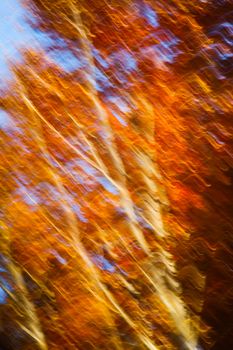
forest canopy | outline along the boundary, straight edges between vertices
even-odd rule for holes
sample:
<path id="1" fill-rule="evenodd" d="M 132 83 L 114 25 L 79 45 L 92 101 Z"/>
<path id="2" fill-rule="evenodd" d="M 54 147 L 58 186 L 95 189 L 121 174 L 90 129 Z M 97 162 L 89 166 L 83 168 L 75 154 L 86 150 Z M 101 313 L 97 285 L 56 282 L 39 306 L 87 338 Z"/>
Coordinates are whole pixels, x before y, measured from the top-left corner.
<path id="1" fill-rule="evenodd" d="M 233 256 L 232 252 L 233 234 L 232 180 L 233 176 L 233 144 L 232 139 L 233 1 L 133 0 L 112 1 L 72 0 L 23 0 L 25 19 L 37 36 L 44 39 L 34 48 L 27 46 L 20 50 L 21 60 L 11 59 L 10 67 L 13 77 L 0 91 L 0 108 L 7 121 L 1 129 L 0 168 L 1 209 L 0 214 L 0 348 L 19 350 L 195 350 L 199 349 L 226 350 L 232 349 L 233 313 Z"/>

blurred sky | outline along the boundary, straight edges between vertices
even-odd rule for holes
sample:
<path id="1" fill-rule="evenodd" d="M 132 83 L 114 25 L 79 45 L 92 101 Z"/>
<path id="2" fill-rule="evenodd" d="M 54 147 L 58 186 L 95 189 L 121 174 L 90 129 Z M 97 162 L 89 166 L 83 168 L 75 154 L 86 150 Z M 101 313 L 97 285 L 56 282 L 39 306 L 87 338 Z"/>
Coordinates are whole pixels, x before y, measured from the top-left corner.
<path id="1" fill-rule="evenodd" d="M 19 0 L 0 0 L 0 60 L 0 83 L 2 84 L 9 76 L 10 72 L 8 68 L 8 59 L 18 59 L 19 55 L 17 52 L 17 47 L 30 46 L 33 40 L 32 32 L 29 27 L 24 20 L 24 15 L 25 11 L 22 5 Z"/>
<path id="2" fill-rule="evenodd" d="M 22 4 L 24 0 L 0 0 L 0 87 L 4 87 L 12 77 L 9 67 L 9 61 L 20 60 L 19 48 L 45 48 L 51 43 L 49 37 L 45 34 L 38 31 L 36 32 L 32 30 L 26 20 L 26 11 Z M 78 64 L 77 59 L 68 52 L 64 51 L 62 56 L 60 52 L 51 54 L 51 59 L 68 71 L 71 71 L 76 68 Z M 0 110 L 0 128 L 9 128 L 9 120 L 8 116 L 4 111 Z"/>
<path id="3" fill-rule="evenodd" d="M 9 59 L 12 61 L 19 60 L 20 56 L 17 49 L 25 47 L 27 49 L 31 47 L 39 49 L 44 49 L 51 44 L 51 39 L 44 33 L 32 30 L 26 20 L 27 13 L 23 5 L 23 0 L 0 0 L 0 14 L 1 18 L 0 23 L 0 86 L 2 86 L 11 75 L 9 68 Z M 49 54 L 49 57 L 64 69 L 68 71 L 71 71 L 77 68 L 80 63 L 69 51 L 63 51 L 63 53 L 54 51 L 53 53 Z"/>
<path id="4" fill-rule="evenodd" d="M 24 20 L 24 15 L 25 11 L 21 3 L 17 0 L 0 0 L 0 87 L 6 84 L 7 80 L 11 78 L 11 74 L 7 64 L 9 60 L 19 59 L 19 54 L 17 51 L 17 47 L 23 47 L 33 42 L 32 32 L 30 28 Z M 4 111 L 0 111 L 0 128 L 7 128 L 9 125 L 9 119 L 7 115 Z M 0 300 L 1 298 L 1 292 L 0 294 Z"/>

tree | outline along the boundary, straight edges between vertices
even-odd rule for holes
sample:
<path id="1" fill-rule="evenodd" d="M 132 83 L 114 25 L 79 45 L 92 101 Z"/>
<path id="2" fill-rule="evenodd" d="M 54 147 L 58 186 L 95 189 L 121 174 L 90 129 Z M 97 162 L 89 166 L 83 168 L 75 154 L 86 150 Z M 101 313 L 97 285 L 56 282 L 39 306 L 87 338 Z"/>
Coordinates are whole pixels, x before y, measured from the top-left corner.
<path id="1" fill-rule="evenodd" d="M 218 140 L 212 129 L 221 131 L 228 140 L 224 117 L 230 111 L 227 102 L 229 87 L 224 83 L 217 98 L 214 82 L 217 73 L 202 73 L 201 67 L 216 60 L 206 48 L 211 48 L 211 38 L 205 34 L 202 7 L 173 2 L 166 4 L 158 2 L 154 6 L 149 2 L 122 2 L 120 6 L 114 2 L 104 8 L 100 3 L 35 1 L 28 3 L 37 15 L 34 26 L 50 33 L 54 43 L 51 52 L 59 51 L 61 55 L 69 52 L 80 65 L 69 73 L 52 63 L 48 54 L 29 52 L 24 54 L 24 64 L 14 66 L 16 79 L 4 94 L 1 101 L 2 106 L 14 119 L 19 130 L 13 134 L 17 142 L 11 150 L 17 157 L 17 170 L 7 154 L 7 166 L 18 180 L 17 189 L 11 187 L 11 196 L 18 198 L 19 203 L 4 211 L 4 218 L 13 228 L 14 238 L 11 242 L 14 258 L 25 269 L 32 288 L 31 293 L 49 348 L 114 348 L 181 348 L 194 349 L 197 341 L 199 318 L 203 304 L 204 276 L 208 273 L 196 250 L 202 245 L 206 259 L 212 249 L 211 237 L 203 238 L 211 227 L 204 217 L 212 217 L 215 207 L 209 199 L 210 194 L 216 199 L 223 185 L 214 185 L 214 192 L 208 189 L 209 183 L 218 180 L 227 184 L 228 179 L 219 166 L 230 162 L 229 149 Z M 217 124 L 207 126 L 202 114 L 210 116 L 213 111 L 221 110 Z M 177 266 L 184 291 L 185 305 L 182 300 L 180 287 L 176 277 Z M 181 27 L 174 26 L 180 15 L 183 23 Z M 17 220 L 19 212 L 24 213 L 26 220 Z M 221 235 L 222 225 L 218 224 L 215 232 Z M 22 233 L 29 228 L 31 235 L 25 238 Z M 171 203 L 169 208 L 165 187 Z"/>

